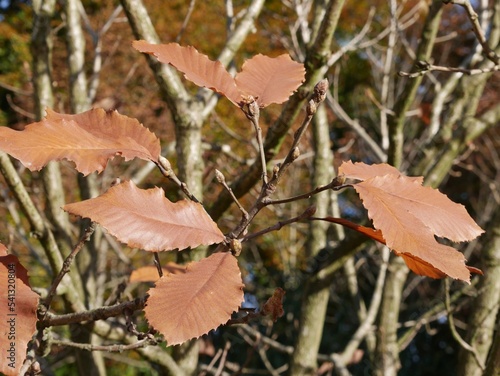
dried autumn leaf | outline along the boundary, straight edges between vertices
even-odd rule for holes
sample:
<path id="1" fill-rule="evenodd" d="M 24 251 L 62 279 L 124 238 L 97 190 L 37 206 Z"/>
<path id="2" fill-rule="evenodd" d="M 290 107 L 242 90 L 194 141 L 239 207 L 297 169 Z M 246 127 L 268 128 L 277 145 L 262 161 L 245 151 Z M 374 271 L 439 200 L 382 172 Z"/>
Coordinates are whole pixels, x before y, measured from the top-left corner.
<path id="1" fill-rule="evenodd" d="M 199 203 L 184 200 L 173 203 L 166 198 L 161 188 L 142 190 L 136 187 L 133 182 L 129 181 L 112 187 L 105 193 L 99 197 L 75 203 L 65 205 L 63 209 L 73 214 L 88 218 L 104 227 L 120 241 L 125 243 L 131 247 L 137 247 L 149 251 L 157 251 L 179 249 L 223 242 L 224 236 L 217 226 Z"/>
<path id="2" fill-rule="evenodd" d="M 38 304 L 38 295 L 32 291 L 29 285 L 27 270 L 21 264 L 15 255 L 7 254 L 7 250 L 5 246 L 0 243 L 0 332 L 1 336 L 0 345 L 0 352 L 1 356 L 0 367 L 0 372 L 8 376 L 17 376 L 26 357 L 27 346 L 33 335 L 36 330 L 37 317 L 36 312 Z"/>
<path id="3" fill-rule="evenodd" d="M 185 78 L 199 86 L 208 88 L 226 96 L 232 102 L 237 105 L 240 99 L 240 94 L 236 86 L 234 79 L 219 61 L 212 61 L 206 55 L 199 53 L 193 46 L 183 47 L 176 43 L 162 44 L 151 44 L 143 40 L 133 41 L 133 47 L 138 51 L 154 55 L 160 62 L 172 65 L 184 74 Z"/>
<path id="4" fill-rule="evenodd" d="M 276 322 L 276 320 L 284 315 L 283 302 L 285 291 L 281 288 L 276 288 L 272 296 L 266 301 L 267 302 L 263 305 L 262 312 L 263 315 L 270 315 L 273 321 Z"/>
<path id="5" fill-rule="evenodd" d="M 360 162 L 353 163 L 352 161 L 344 161 L 341 165 L 338 170 L 339 175 L 343 175 L 347 178 L 360 180 L 362 181 L 377 176 L 390 175 L 403 176 L 399 170 L 394 167 L 390 165 L 385 163 L 370 165 Z M 407 177 L 409 180 L 420 183 L 423 183 L 423 177 L 419 176 L 415 177 Z"/>
<path id="6" fill-rule="evenodd" d="M 133 47 L 141 52 L 154 55 L 160 62 L 172 65 L 184 74 L 185 78 L 202 87 L 206 87 L 224 95 L 234 104 L 239 106 L 243 98 L 252 95 L 261 108 L 273 103 L 283 103 L 297 89 L 304 80 L 305 70 L 303 65 L 294 61 L 286 54 L 273 58 L 259 54 L 245 62 L 240 73 L 233 78 L 219 61 L 212 61 L 205 55 L 200 53 L 193 47 L 184 47 L 175 43 L 155 45 L 142 40 L 133 42 Z"/>
<path id="7" fill-rule="evenodd" d="M 254 97 L 261 108 L 273 103 L 279 104 L 287 100 L 290 96 L 300 85 L 304 81 L 305 70 L 303 65 L 292 60 L 288 54 L 284 54 L 274 58 L 258 54 L 245 62 L 242 67 L 242 71 L 235 76 L 236 85 L 243 95 L 250 95 Z"/>
<path id="8" fill-rule="evenodd" d="M 132 271 L 129 281 L 132 282 L 155 282 L 160 278 L 158 274 L 158 270 L 156 266 L 144 266 Z M 169 262 L 161 268 L 164 275 L 171 273 L 174 274 L 184 273 L 186 269 L 185 266 L 180 265 L 173 262 Z"/>
<path id="9" fill-rule="evenodd" d="M 194 262 L 188 265 L 185 273 L 166 275 L 156 282 L 155 287 L 149 290 L 149 297 L 145 310 L 145 315 L 149 323 L 157 330 L 164 335 L 168 345 L 175 345 L 200 336 L 225 323 L 230 319 L 232 313 L 238 309 L 243 300 L 243 285 L 239 268 L 235 257 L 228 253 L 216 253 L 198 262 Z"/>
<path id="10" fill-rule="evenodd" d="M 366 204 L 361 192 L 365 197 L 367 192 L 377 197 L 375 203 L 384 203 L 392 208 L 393 216 L 402 216 L 407 213 L 417 218 L 437 236 L 444 237 L 453 241 L 468 241 L 476 238 L 484 232 L 469 215 L 463 205 L 455 203 L 446 196 L 435 189 L 415 184 L 410 178 L 403 176 L 387 175 L 372 178 L 353 186 Z M 365 205 L 369 211 L 371 210 Z"/>
<path id="11" fill-rule="evenodd" d="M 160 144 L 156 136 L 144 127 L 136 120 L 119 114 L 115 111 L 107 112 L 102 109 L 93 109 L 77 115 L 61 115 L 47 108 L 47 115 L 42 121 L 30 124 L 22 131 L 16 131 L 6 127 L 0 127 L 0 148 L 22 162 L 30 171 L 39 170 L 46 165 L 49 161 L 66 159 L 74 162 L 77 170 L 85 175 L 95 171 L 100 172 L 104 169 L 108 161 L 118 154 L 126 160 L 131 160 L 135 158 L 156 161 L 160 154 Z"/>
<path id="12" fill-rule="evenodd" d="M 405 261 L 411 260 L 408 266 L 417 273 L 421 273 L 431 267 L 438 270 L 426 275 L 433 276 L 446 274 L 451 277 L 469 282 L 471 274 L 465 264 L 465 257 L 453 248 L 440 244 L 435 240 L 434 235 L 445 237 L 455 241 L 462 240 L 470 240 L 480 235 L 483 231 L 470 217 L 463 206 L 452 202 L 444 195 L 438 191 L 428 187 L 424 187 L 403 176 L 389 174 L 368 179 L 353 186 L 360 196 L 366 208 L 375 228 L 381 231 L 388 246 L 398 254 L 405 255 Z"/>

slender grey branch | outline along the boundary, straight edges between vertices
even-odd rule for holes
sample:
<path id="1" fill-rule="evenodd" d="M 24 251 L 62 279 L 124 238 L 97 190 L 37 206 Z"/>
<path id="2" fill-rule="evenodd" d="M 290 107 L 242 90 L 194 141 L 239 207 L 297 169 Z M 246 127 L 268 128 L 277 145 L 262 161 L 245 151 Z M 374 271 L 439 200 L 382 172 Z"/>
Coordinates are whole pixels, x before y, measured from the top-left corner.
<path id="1" fill-rule="evenodd" d="M 448 4 L 453 4 L 461 6 L 465 9 L 468 16 L 472 24 L 474 33 L 482 47 L 483 47 L 483 51 L 487 58 L 492 61 L 496 65 L 500 65 L 500 57 L 490 47 L 480 24 L 478 15 L 474 10 L 469 0 L 443 0 L 443 3 Z"/>

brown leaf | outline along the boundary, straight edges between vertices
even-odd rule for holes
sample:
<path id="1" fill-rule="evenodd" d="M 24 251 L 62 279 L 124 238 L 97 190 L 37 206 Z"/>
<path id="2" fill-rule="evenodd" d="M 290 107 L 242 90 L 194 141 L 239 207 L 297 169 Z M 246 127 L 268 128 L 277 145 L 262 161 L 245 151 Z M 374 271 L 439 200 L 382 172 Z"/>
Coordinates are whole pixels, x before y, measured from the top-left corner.
<path id="1" fill-rule="evenodd" d="M 368 190 L 373 195 L 377 195 L 377 202 L 391 206 L 394 216 L 402 216 L 407 213 L 417 218 L 437 236 L 447 238 L 453 241 L 466 241 L 474 239 L 484 232 L 469 215 L 463 205 L 452 202 L 447 196 L 434 189 L 416 184 L 409 178 L 404 176 L 386 175 L 387 176 L 376 177 L 357 184 L 354 187 L 358 193 Z"/>
<path id="2" fill-rule="evenodd" d="M 156 266 L 150 266 L 144 266 L 132 271 L 129 281 L 132 282 L 155 282 L 160 278 L 158 274 L 158 270 Z M 185 266 L 180 265 L 173 262 L 169 262 L 164 266 L 162 267 L 163 275 L 170 274 L 170 273 L 175 274 L 184 273 L 186 269 Z"/>
<path id="3" fill-rule="evenodd" d="M 339 175 L 345 175 L 346 178 L 355 179 L 363 181 L 376 176 L 390 175 L 403 176 L 399 170 L 394 167 L 390 165 L 385 163 L 369 165 L 362 162 L 358 162 L 354 163 L 351 161 L 346 161 L 341 164 L 338 170 Z M 415 177 L 406 177 L 410 180 L 422 184 L 423 182 L 423 177 L 419 176 Z"/>
<path id="4" fill-rule="evenodd" d="M 105 193 L 99 197 L 75 203 L 65 205 L 63 209 L 69 212 L 83 217 L 87 217 L 100 224 L 119 240 L 132 247 L 137 247 L 149 251 L 157 251 L 179 249 L 222 242 L 225 237 L 200 204 L 185 200 L 173 203 L 166 198 L 162 189 L 158 188 L 143 190 L 136 187 L 133 182 L 129 181 L 112 187 Z"/>
<path id="5" fill-rule="evenodd" d="M 242 71 L 236 75 L 235 79 L 237 87 L 243 95 L 250 95 L 254 97 L 261 108 L 265 107 L 272 103 L 281 103 L 287 100 L 290 96 L 301 84 L 304 80 L 305 76 L 305 69 L 303 65 L 292 60 L 288 54 L 284 54 L 274 58 L 258 54 L 244 63 L 242 67 Z"/>
<path id="6" fill-rule="evenodd" d="M 406 177 L 391 174 L 372 178 L 354 185 L 366 208 L 375 228 L 381 230 L 387 245 L 397 253 L 405 256 L 405 262 L 411 258 L 412 262 L 408 266 L 418 273 L 428 271 L 430 266 L 439 271 L 426 274 L 432 277 L 445 274 L 457 279 L 469 282 L 470 276 L 469 270 L 466 266 L 464 256 L 453 248 L 438 243 L 434 238 L 434 234 L 454 240 L 469 240 L 480 235 L 482 231 L 469 216 L 463 206 L 452 202 L 445 196 L 433 189 L 419 185 Z"/>
<path id="7" fill-rule="evenodd" d="M 228 73 L 223 65 L 218 61 L 212 61 L 206 55 L 199 53 L 193 46 L 183 47 L 176 43 L 162 44 L 151 44 L 143 40 L 133 41 L 133 47 L 138 51 L 154 55 L 159 61 L 166 64 L 170 64 L 183 73 L 187 79 L 199 86 L 208 88 L 224 95 L 237 106 L 241 98 L 233 77 Z"/>
<path id="8" fill-rule="evenodd" d="M 243 286 L 240 271 L 235 257 L 228 253 L 216 253 L 200 261 L 189 264 L 185 273 L 177 274 L 169 274 L 158 280 L 155 287 L 149 290 L 149 296 L 145 312 L 146 318 L 153 327 L 165 336 L 168 345 L 175 345 L 200 336 L 228 321 L 232 313 L 238 309 L 243 300 Z"/>
<path id="9" fill-rule="evenodd" d="M 268 57 L 260 54 L 245 62 L 240 73 L 233 78 L 219 61 L 212 61 L 205 55 L 200 53 L 193 47 L 184 47 L 175 43 L 154 45 L 142 40 L 133 42 L 133 47 L 139 51 L 156 56 L 160 62 L 170 64 L 183 73 L 186 78 L 199 86 L 209 88 L 224 95 L 233 103 L 238 106 L 242 100 L 242 96 L 253 96 L 261 108 L 273 103 L 281 103 L 287 100 L 292 93 L 297 89 L 304 80 L 305 72 L 303 64 L 295 62 L 286 54 L 273 58 Z"/>
<path id="10" fill-rule="evenodd" d="M 21 264 L 15 255 L 7 254 L 7 250 L 5 246 L 0 243 L 0 332 L 1 336 L 0 343 L 0 352 L 1 356 L 0 365 L 0 372 L 8 376 L 18 375 L 21 367 L 26 357 L 27 345 L 36 330 L 37 317 L 36 312 L 38 304 L 38 295 L 32 291 L 29 284 L 27 271 Z"/>
<path id="11" fill-rule="evenodd" d="M 39 170 L 50 161 L 66 159 L 74 162 L 78 171 L 86 175 L 94 171 L 102 172 L 109 160 L 118 154 L 127 160 L 138 158 L 156 161 L 160 154 L 160 144 L 156 136 L 144 127 L 136 120 L 119 114 L 115 111 L 107 112 L 101 109 L 93 109 L 77 115 L 63 115 L 47 109 L 47 115 L 42 121 L 30 124 L 22 131 L 16 131 L 6 127 L 0 127 L 0 148 L 22 162 L 30 171 Z"/>
<path id="12" fill-rule="evenodd" d="M 285 291 L 281 288 L 276 288 L 273 294 L 266 302 L 263 306 L 262 310 L 262 314 L 266 315 L 270 315 L 273 321 L 276 322 L 276 320 L 284 315 L 283 302 Z"/>

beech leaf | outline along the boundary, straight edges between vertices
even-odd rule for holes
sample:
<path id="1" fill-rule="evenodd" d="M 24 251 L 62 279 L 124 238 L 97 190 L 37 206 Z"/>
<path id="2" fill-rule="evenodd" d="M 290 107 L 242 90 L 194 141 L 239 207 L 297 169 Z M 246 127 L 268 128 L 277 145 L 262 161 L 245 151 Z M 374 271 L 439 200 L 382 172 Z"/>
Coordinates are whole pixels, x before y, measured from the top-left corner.
<path id="1" fill-rule="evenodd" d="M 0 243 L 0 337 L 0 352 L 1 356 L 0 367 L 0 372 L 8 376 L 18 375 L 26 356 L 27 346 L 33 335 L 36 330 L 38 298 L 37 294 L 31 290 L 29 283 L 27 270 L 23 267 L 16 256 L 11 254 L 7 254 L 7 250 L 5 246 Z"/>
<path id="2" fill-rule="evenodd" d="M 133 182 L 127 181 L 112 187 L 104 194 L 95 198 L 75 203 L 65 205 L 63 209 L 70 213 L 89 218 L 105 228 L 120 241 L 131 247 L 137 247 L 149 251 L 157 251 L 179 249 L 223 242 L 224 236 L 217 226 L 206 212 L 201 204 L 185 200 L 174 203 L 166 198 L 162 189 L 158 188 L 143 190 L 135 186 Z"/>
<path id="3" fill-rule="evenodd" d="M 185 78 L 199 86 L 208 88 L 226 96 L 232 102 L 237 106 L 240 99 L 240 94 L 236 86 L 234 79 L 219 61 L 212 61 L 206 55 L 199 53 L 193 46 L 183 47 L 176 43 L 162 44 L 151 44 L 143 40 L 133 41 L 133 47 L 138 51 L 154 55 L 160 62 L 171 65 L 183 73 Z"/>
<path id="4" fill-rule="evenodd" d="M 155 283 L 155 287 L 149 290 L 149 296 L 145 310 L 145 315 L 149 323 L 157 330 L 164 335 L 168 345 L 175 345 L 200 336 L 225 323 L 230 319 L 232 313 L 238 309 L 243 301 L 243 285 L 239 268 L 235 257 L 229 253 L 216 253 L 198 262 L 193 262 L 188 265 L 185 273 L 165 275 Z"/>
<path id="5" fill-rule="evenodd" d="M 243 99 L 251 95 L 262 109 L 272 103 L 281 103 L 287 100 L 292 93 L 297 89 L 304 80 L 305 72 L 303 64 L 293 61 L 287 53 L 274 58 L 269 57 L 259 54 L 248 60 L 242 65 L 242 71 L 233 78 L 219 61 L 212 61 L 206 55 L 199 53 L 193 46 L 183 47 L 176 43 L 162 44 L 152 44 L 142 40 L 133 42 L 133 47 L 138 51 L 154 55 L 160 62 L 172 65 L 184 74 L 185 78 L 201 87 L 206 87 L 224 95 L 234 104 L 239 106 Z"/>
<path id="6" fill-rule="evenodd" d="M 274 58 L 258 54 L 244 63 L 242 67 L 242 71 L 236 75 L 235 79 L 237 87 L 243 95 L 250 95 L 254 97 L 261 108 L 265 107 L 272 103 L 280 104 L 287 100 L 290 96 L 300 85 L 304 81 L 305 73 L 305 69 L 303 65 L 292 60 L 288 54 L 284 54 Z"/>
<path id="7" fill-rule="evenodd" d="M 414 272 L 421 274 L 427 271 L 427 275 L 433 277 L 446 275 L 469 282 L 470 278 L 470 272 L 466 265 L 464 256 L 453 248 L 444 245 L 437 242 L 433 235 L 445 237 L 452 240 L 470 240 L 480 235 L 483 231 L 470 217 L 463 206 L 452 202 L 444 195 L 438 191 L 428 187 L 424 187 L 408 178 L 400 175 L 391 174 L 382 176 L 377 176 L 353 185 L 362 200 L 375 228 L 381 231 L 388 247 L 394 250 L 397 254 L 404 255 L 408 265 Z M 429 267 L 437 269 L 437 271 L 429 272 Z"/>
<path id="8" fill-rule="evenodd" d="M 368 194 L 374 197 L 376 201 L 372 201 L 376 210 L 377 204 L 389 205 L 393 216 L 411 215 L 417 218 L 437 236 L 447 238 L 453 241 L 468 241 L 476 238 L 484 232 L 469 215 L 463 205 L 455 203 L 446 196 L 435 189 L 415 184 L 409 177 L 392 175 L 387 175 L 372 178 L 353 186 L 363 200 L 366 208 L 371 212 L 364 197 Z"/>
<path id="9" fill-rule="evenodd" d="M 403 176 L 399 170 L 394 167 L 390 165 L 385 163 L 370 165 L 360 162 L 353 163 L 352 161 L 344 161 L 338 169 L 338 173 L 343 175 L 347 178 L 360 180 L 363 181 L 376 176 L 390 175 Z M 415 177 L 406 177 L 410 180 L 422 184 L 423 182 L 423 177 L 419 176 Z"/>
<path id="10" fill-rule="evenodd" d="M 47 115 L 42 121 L 30 124 L 22 131 L 16 131 L 6 127 L 0 127 L 0 148 L 22 162 L 30 171 L 39 170 L 50 161 L 66 159 L 74 162 L 77 170 L 85 175 L 95 171 L 100 172 L 104 169 L 108 161 L 118 154 L 126 160 L 131 160 L 135 158 L 156 161 L 160 154 L 160 144 L 155 135 L 144 127 L 136 120 L 119 114 L 115 111 L 108 112 L 101 109 L 94 109 L 75 115 L 62 115 L 47 108 Z"/>

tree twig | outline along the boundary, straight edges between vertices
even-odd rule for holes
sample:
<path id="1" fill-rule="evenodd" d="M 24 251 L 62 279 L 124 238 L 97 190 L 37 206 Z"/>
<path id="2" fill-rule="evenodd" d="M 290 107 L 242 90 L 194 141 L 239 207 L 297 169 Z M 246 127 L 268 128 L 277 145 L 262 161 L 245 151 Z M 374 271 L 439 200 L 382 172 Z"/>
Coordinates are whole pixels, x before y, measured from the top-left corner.
<path id="1" fill-rule="evenodd" d="M 95 230 L 95 224 L 93 221 L 90 226 L 85 230 L 83 235 L 71 252 L 64 261 L 61 269 L 59 273 L 53 282 L 46 298 L 43 304 L 45 312 L 42 315 L 42 320 L 44 319 L 50 308 L 50 305 L 58 287 L 63 278 L 69 271 L 72 263 L 76 256 L 80 251 L 83 247 L 86 242 L 90 239 Z"/>
<path id="2" fill-rule="evenodd" d="M 447 313 L 450 331 L 454 339 L 458 342 L 460 346 L 473 355 L 476 362 L 480 369 L 483 371 L 485 370 L 485 366 L 481 360 L 475 348 L 468 344 L 460 335 L 457 331 L 454 322 L 453 312 L 452 311 L 450 301 L 450 285 L 449 278 L 446 278 L 444 282 L 445 284 L 445 305 Z"/>
<path id="3" fill-rule="evenodd" d="M 476 75 L 486 73 L 491 73 L 496 71 L 500 71 L 500 64 L 496 65 L 486 68 L 475 68 L 469 69 L 458 67 L 453 67 L 439 66 L 431 64 L 425 61 L 420 61 L 416 63 L 417 72 L 411 72 L 413 73 L 400 71 L 397 75 L 404 77 L 414 78 L 425 75 L 430 72 L 435 71 L 455 73 L 462 73 L 466 75 Z"/>

